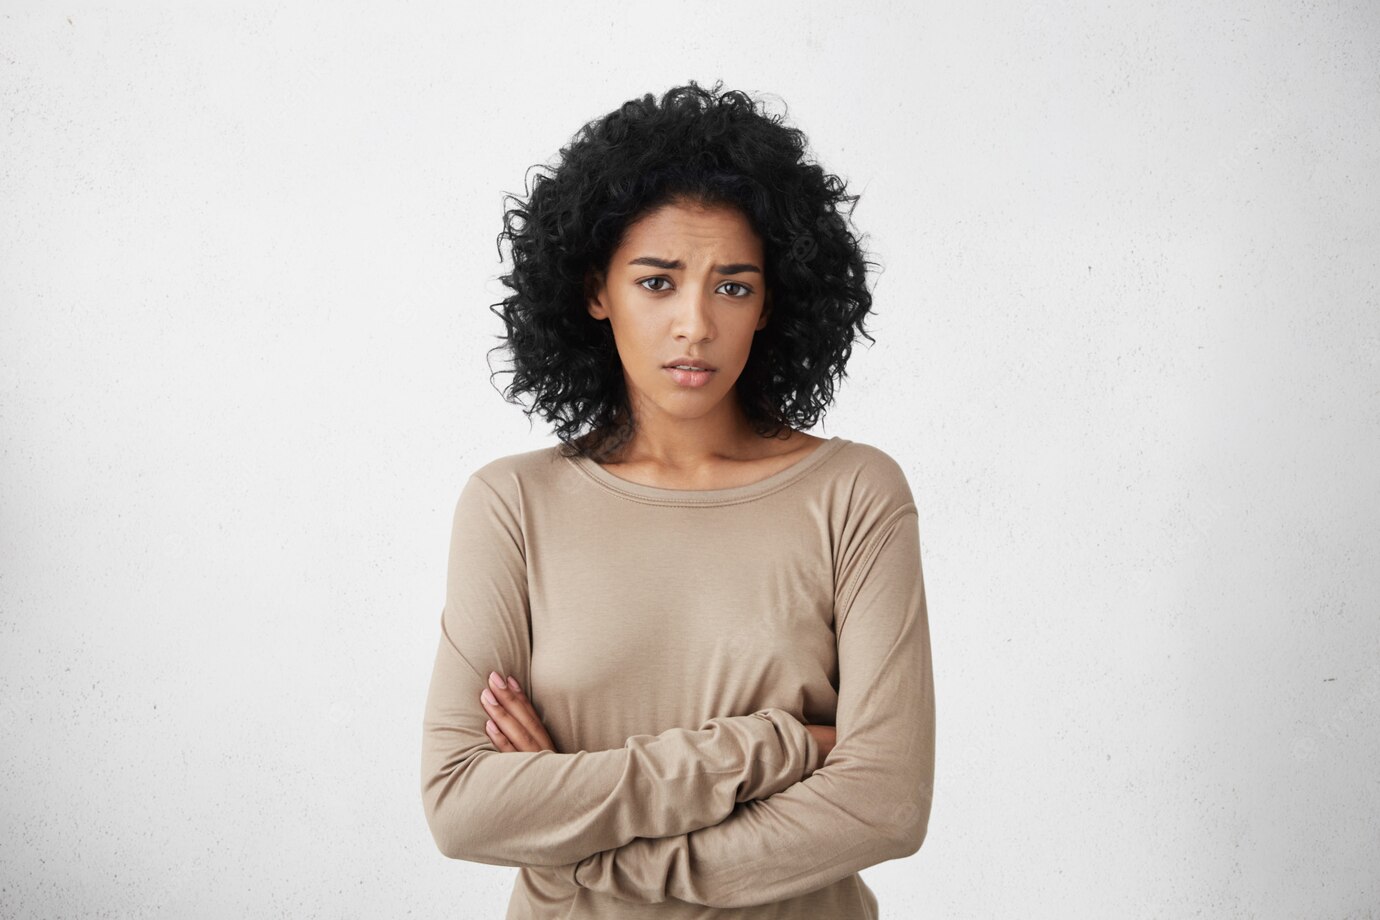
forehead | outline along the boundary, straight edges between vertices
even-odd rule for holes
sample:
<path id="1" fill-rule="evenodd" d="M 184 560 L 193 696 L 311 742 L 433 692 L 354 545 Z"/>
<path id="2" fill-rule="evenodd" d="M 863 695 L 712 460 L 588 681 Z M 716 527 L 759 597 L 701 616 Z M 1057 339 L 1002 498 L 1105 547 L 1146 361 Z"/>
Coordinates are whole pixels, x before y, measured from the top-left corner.
<path id="1" fill-rule="evenodd" d="M 655 255 L 670 258 L 715 258 L 731 254 L 760 257 L 761 242 L 746 216 L 738 209 L 727 206 L 676 203 L 666 205 L 642 217 L 628 228 L 619 249 L 625 253 L 635 249 L 634 255 Z"/>

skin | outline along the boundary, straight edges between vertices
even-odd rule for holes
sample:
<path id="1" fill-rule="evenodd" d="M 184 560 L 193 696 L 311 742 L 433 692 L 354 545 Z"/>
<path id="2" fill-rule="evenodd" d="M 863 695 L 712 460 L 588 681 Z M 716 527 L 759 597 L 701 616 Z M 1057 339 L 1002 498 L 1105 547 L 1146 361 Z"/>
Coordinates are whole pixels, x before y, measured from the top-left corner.
<path id="1" fill-rule="evenodd" d="M 587 310 L 592 318 L 610 323 L 624 374 L 629 406 L 636 421 L 636 433 L 614 461 L 605 464 L 616 476 L 664 488 L 715 489 L 751 483 L 793 464 L 825 440 L 790 428 L 785 438 L 763 438 L 753 430 L 733 391 L 750 354 L 755 333 L 765 327 L 770 317 L 770 294 L 765 285 L 763 245 L 747 218 L 735 208 L 678 202 L 659 208 L 630 225 L 604 271 L 591 272 L 587 279 Z M 707 385 L 696 388 L 678 386 L 664 365 L 684 355 L 701 358 L 716 368 Z M 670 268 L 631 263 L 644 258 L 682 263 Z"/>
<path id="2" fill-rule="evenodd" d="M 796 463 L 826 440 L 790 428 L 786 438 L 765 438 L 754 432 L 733 391 L 750 353 L 755 333 L 765 327 L 771 315 L 770 294 L 765 285 L 763 243 L 744 214 L 734 208 L 678 200 L 649 213 L 630 225 L 605 270 L 588 274 L 586 307 L 593 319 L 610 322 L 623 371 L 637 431 L 616 459 L 604 464 L 615 476 L 662 488 L 705 490 L 734 487 L 758 481 Z M 489 716 L 488 733 L 499 751 L 556 750 L 530 702 L 514 679 L 493 673 L 481 702 Z M 706 385 L 694 388 L 679 386 L 663 366 L 685 355 L 703 359 L 716 369 Z M 826 754 L 835 744 L 834 726 L 806 726 Z"/>

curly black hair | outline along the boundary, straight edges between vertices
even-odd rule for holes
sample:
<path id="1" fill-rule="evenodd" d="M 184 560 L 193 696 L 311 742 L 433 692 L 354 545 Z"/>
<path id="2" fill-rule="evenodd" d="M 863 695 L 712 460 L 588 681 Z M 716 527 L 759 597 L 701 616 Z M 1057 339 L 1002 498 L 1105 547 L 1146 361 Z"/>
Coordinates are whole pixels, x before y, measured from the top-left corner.
<path id="1" fill-rule="evenodd" d="M 537 412 L 554 425 L 565 454 L 606 459 L 631 438 L 634 429 L 622 370 L 610 323 L 591 318 L 586 308 L 592 273 L 604 273 L 628 226 L 667 203 L 682 201 L 738 207 L 764 243 L 764 282 L 771 311 L 767 324 L 756 336 L 734 391 L 755 432 L 776 437 L 786 424 L 811 429 L 829 404 L 859 335 L 874 343 L 864 324 L 872 306 L 862 241 L 849 226 L 858 195 L 848 194 L 844 182 L 807 159 L 805 135 L 741 91 L 721 92 L 722 80 L 705 90 L 693 80 L 664 92 L 659 102 L 649 93 L 583 126 L 560 152 L 557 167 L 541 166 L 525 200 L 505 192 L 504 227 L 496 239 L 501 262 L 504 239 L 510 244 L 513 269 L 499 279 L 513 293 L 489 307 L 506 325 L 499 348 L 511 352 L 513 378 L 503 397 L 520 405 L 519 394 L 531 394 L 535 401 L 525 414 Z"/>

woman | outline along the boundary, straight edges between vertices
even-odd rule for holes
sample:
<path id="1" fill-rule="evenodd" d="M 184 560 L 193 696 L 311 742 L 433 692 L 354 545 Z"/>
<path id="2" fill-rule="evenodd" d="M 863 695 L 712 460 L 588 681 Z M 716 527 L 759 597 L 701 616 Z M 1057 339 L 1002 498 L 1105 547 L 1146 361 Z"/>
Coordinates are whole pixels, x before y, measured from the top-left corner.
<path id="1" fill-rule="evenodd" d="M 441 634 L 424 719 L 422 790 L 427 820 L 440 850 L 452 858 L 520 868 L 507 918 L 873 918 L 879 907 L 857 870 L 916 852 L 927 833 L 934 765 L 934 701 L 916 506 L 901 467 L 878 447 L 810 435 L 871 309 L 864 259 L 846 218 L 856 197 L 804 157 L 805 139 L 742 94 L 691 84 L 626 104 L 585 127 L 504 221 L 514 264 L 500 308 L 515 369 L 507 397 L 528 392 L 562 444 L 493 460 L 470 475 L 455 506 Z"/>

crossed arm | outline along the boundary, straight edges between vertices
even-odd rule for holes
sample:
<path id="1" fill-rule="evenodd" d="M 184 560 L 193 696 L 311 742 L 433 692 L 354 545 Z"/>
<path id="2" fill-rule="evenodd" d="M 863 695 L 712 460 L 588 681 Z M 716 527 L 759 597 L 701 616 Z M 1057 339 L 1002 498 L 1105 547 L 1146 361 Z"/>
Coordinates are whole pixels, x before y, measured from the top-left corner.
<path id="1" fill-rule="evenodd" d="M 490 669 L 526 682 L 531 653 L 528 635 L 524 547 L 516 518 L 494 489 L 480 478 L 471 477 L 456 504 L 440 637 L 423 720 L 421 790 L 426 819 L 440 852 L 454 858 L 502 866 L 559 866 L 647 837 L 663 837 L 717 824 L 738 804 L 773 794 L 799 781 L 819 765 L 823 752 L 804 724 L 786 710 L 770 707 L 750 714 L 709 719 L 696 729 L 673 728 L 656 735 L 635 735 L 621 749 L 560 753 L 550 750 L 501 754 L 486 733 L 480 698 Z"/>
<path id="2" fill-rule="evenodd" d="M 695 733 L 681 729 L 630 738 L 622 750 L 561 754 L 551 750 L 505 753 L 496 750 L 478 700 L 490 667 L 525 682 L 529 652 L 524 612 L 513 608 L 525 589 L 520 528 L 490 486 L 472 478 L 458 502 L 443 632 L 427 707 L 423 751 L 423 798 L 436 843 L 449 856 L 499 865 L 539 867 L 577 886 L 633 901 L 656 902 L 673 898 L 716 907 L 734 907 L 784 900 L 830 884 L 872 864 L 911 854 L 921 846 L 928 824 L 934 768 L 934 705 L 928 628 L 915 505 L 898 506 L 879 522 L 843 572 L 836 608 L 839 679 L 836 746 L 820 765 L 818 745 L 805 727 L 780 709 L 709 721 Z M 553 822 L 551 803 L 558 797 L 566 818 Z"/>
<path id="3" fill-rule="evenodd" d="M 632 901 L 659 902 L 672 898 L 713 907 L 732 908 L 785 900 L 831 884 L 865 867 L 916 853 L 925 838 L 931 806 L 935 756 L 933 683 L 926 605 L 919 556 L 918 523 L 914 507 L 900 510 L 866 555 L 844 608 L 838 638 L 840 684 L 837 717 L 837 744 L 818 771 L 777 794 L 742 803 L 721 823 L 677 835 L 641 838 L 551 871 L 573 885 Z"/>

